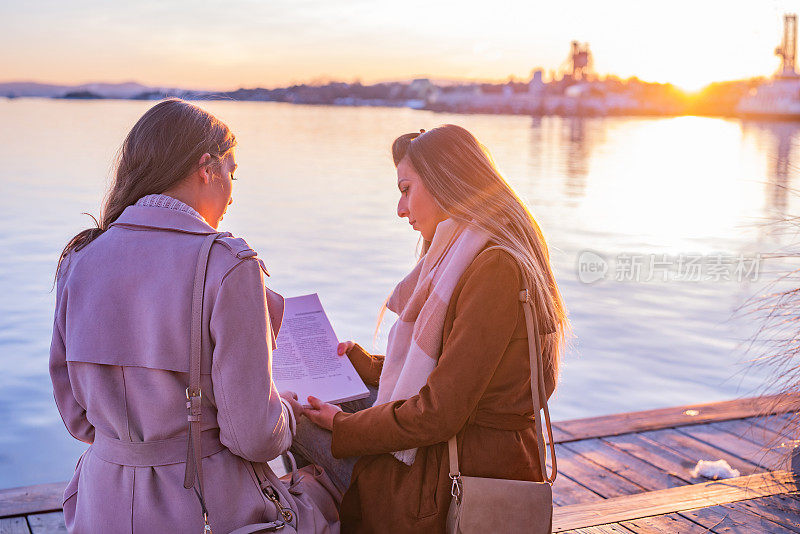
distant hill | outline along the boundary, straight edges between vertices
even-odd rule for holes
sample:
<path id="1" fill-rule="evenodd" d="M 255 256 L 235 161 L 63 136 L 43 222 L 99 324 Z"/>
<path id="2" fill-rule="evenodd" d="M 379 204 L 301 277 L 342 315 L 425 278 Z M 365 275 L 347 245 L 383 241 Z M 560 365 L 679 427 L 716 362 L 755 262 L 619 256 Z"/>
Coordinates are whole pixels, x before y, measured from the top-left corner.
<path id="1" fill-rule="evenodd" d="M 39 83 L 35 82 L 17 81 L 0 83 L 0 96 L 11 97 L 62 97 L 71 93 L 82 93 L 87 92 L 103 98 L 121 98 L 125 99 L 134 97 L 143 93 L 151 93 L 155 92 L 162 93 L 181 91 L 176 89 L 158 88 L 143 85 L 136 82 L 110 83 L 92 83 L 70 86 Z"/>
<path id="2" fill-rule="evenodd" d="M 24 82 L 14 82 L 0 83 L 0 95 L 5 96 L 20 96 L 45 97 L 62 96 L 72 88 L 65 86 L 22 81 Z"/>
<path id="3" fill-rule="evenodd" d="M 105 98 L 98 94 L 88 91 L 82 90 L 80 91 L 71 91 L 67 93 L 64 96 L 56 98 L 73 99 L 80 99 L 84 100 L 91 99 L 100 99 Z"/>

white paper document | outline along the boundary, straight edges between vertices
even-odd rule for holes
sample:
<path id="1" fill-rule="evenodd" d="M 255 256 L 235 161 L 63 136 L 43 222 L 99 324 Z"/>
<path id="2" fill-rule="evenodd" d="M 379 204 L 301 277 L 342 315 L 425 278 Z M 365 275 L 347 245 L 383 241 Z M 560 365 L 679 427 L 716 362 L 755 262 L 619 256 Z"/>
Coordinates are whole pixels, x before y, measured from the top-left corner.
<path id="1" fill-rule="evenodd" d="M 369 392 L 347 357 L 337 355 L 338 340 L 316 293 L 285 299 L 284 316 L 276 342 L 278 348 L 273 351 L 272 373 L 278 392 L 287 391 L 297 392 L 299 403 L 308 406 L 307 396 L 313 396 L 330 403 L 338 403 L 367 397 Z"/>

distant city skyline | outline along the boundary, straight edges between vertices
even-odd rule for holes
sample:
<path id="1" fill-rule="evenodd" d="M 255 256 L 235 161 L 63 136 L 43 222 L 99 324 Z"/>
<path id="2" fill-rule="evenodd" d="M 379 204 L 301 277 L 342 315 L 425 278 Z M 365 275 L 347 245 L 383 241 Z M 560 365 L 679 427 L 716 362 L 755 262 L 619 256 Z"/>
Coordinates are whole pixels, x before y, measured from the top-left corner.
<path id="1" fill-rule="evenodd" d="M 590 43 L 596 73 L 673 84 L 688 90 L 698 90 L 710 82 L 772 75 L 780 64 L 772 50 L 780 43 L 783 13 L 800 11 L 800 2 L 769 0 L 732 6 L 732 2 L 675 0 L 669 4 L 627 1 L 519 2 L 460 2 L 457 9 L 430 0 L 325 2 L 318 0 L 231 0 L 222 4 L 180 1 L 121 4 L 84 0 L 70 2 L 34 0 L 0 7 L 0 46 L 5 51 L 0 62 L 0 81 L 22 80 L 68 85 L 92 82 L 136 81 L 146 85 L 223 91 L 244 87 L 277 87 L 317 80 L 376 82 L 420 78 L 487 81 L 527 80 L 533 68 L 555 71 L 566 61 L 571 40 Z"/>

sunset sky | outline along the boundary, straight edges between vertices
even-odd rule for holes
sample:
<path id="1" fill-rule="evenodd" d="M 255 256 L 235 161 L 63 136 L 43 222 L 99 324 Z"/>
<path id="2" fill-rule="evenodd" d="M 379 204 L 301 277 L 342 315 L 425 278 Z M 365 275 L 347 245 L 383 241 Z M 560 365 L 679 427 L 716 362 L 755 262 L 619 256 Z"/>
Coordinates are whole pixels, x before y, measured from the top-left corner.
<path id="1" fill-rule="evenodd" d="M 570 40 L 590 42 L 596 72 L 674 84 L 695 90 L 712 81 L 773 74 L 779 63 L 772 50 L 780 43 L 783 13 L 800 11 L 800 2 L 783 0 L 753 0 L 746 2 L 715 0 L 674 0 L 669 2 L 594 0 L 512 2 L 507 0 L 444 2 L 411 0 L 388 2 L 377 0 L 327 1 L 317 0 L 139 1 L 127 3 L 79 0 L 3 2 L 0 11 L 0 81 L 22 80 L 69 84 L 97 81 L 137 81 L 149 85 L 218 90 L 260 86 L 269 87 L 326 79 L 371 82 L 414 78 L 504 80 L 511 76 L 527 80 L 533 67 L 556 70 L 568 56 Z"/>

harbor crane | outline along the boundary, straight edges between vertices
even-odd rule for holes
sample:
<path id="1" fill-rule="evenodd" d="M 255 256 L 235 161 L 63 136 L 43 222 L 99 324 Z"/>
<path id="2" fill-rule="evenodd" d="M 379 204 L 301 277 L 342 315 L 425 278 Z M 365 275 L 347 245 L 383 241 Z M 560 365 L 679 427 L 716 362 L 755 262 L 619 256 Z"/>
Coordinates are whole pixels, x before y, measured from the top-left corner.
<path id="1" fill-rule="evenodd" d="M 784 14 L 784 27 L 782 43 L 775 50 L 775 54 L 781 58 L 781 64 L 779 76 L 785 78 L 795 78 L 799 76 L 796 70 L 797 38 L 797 14 Z"/>
<path id="2" fill-rule="evenodd" d="M 567 59 L 561 66 L 561 72 L 565 72 L 575 81 L 586 81 L 592 72 L 593 68 L 593 60 L 588 43 L 581 43 L 577 41 L 571 41 L 571 51 L 570 55 Z"/>

